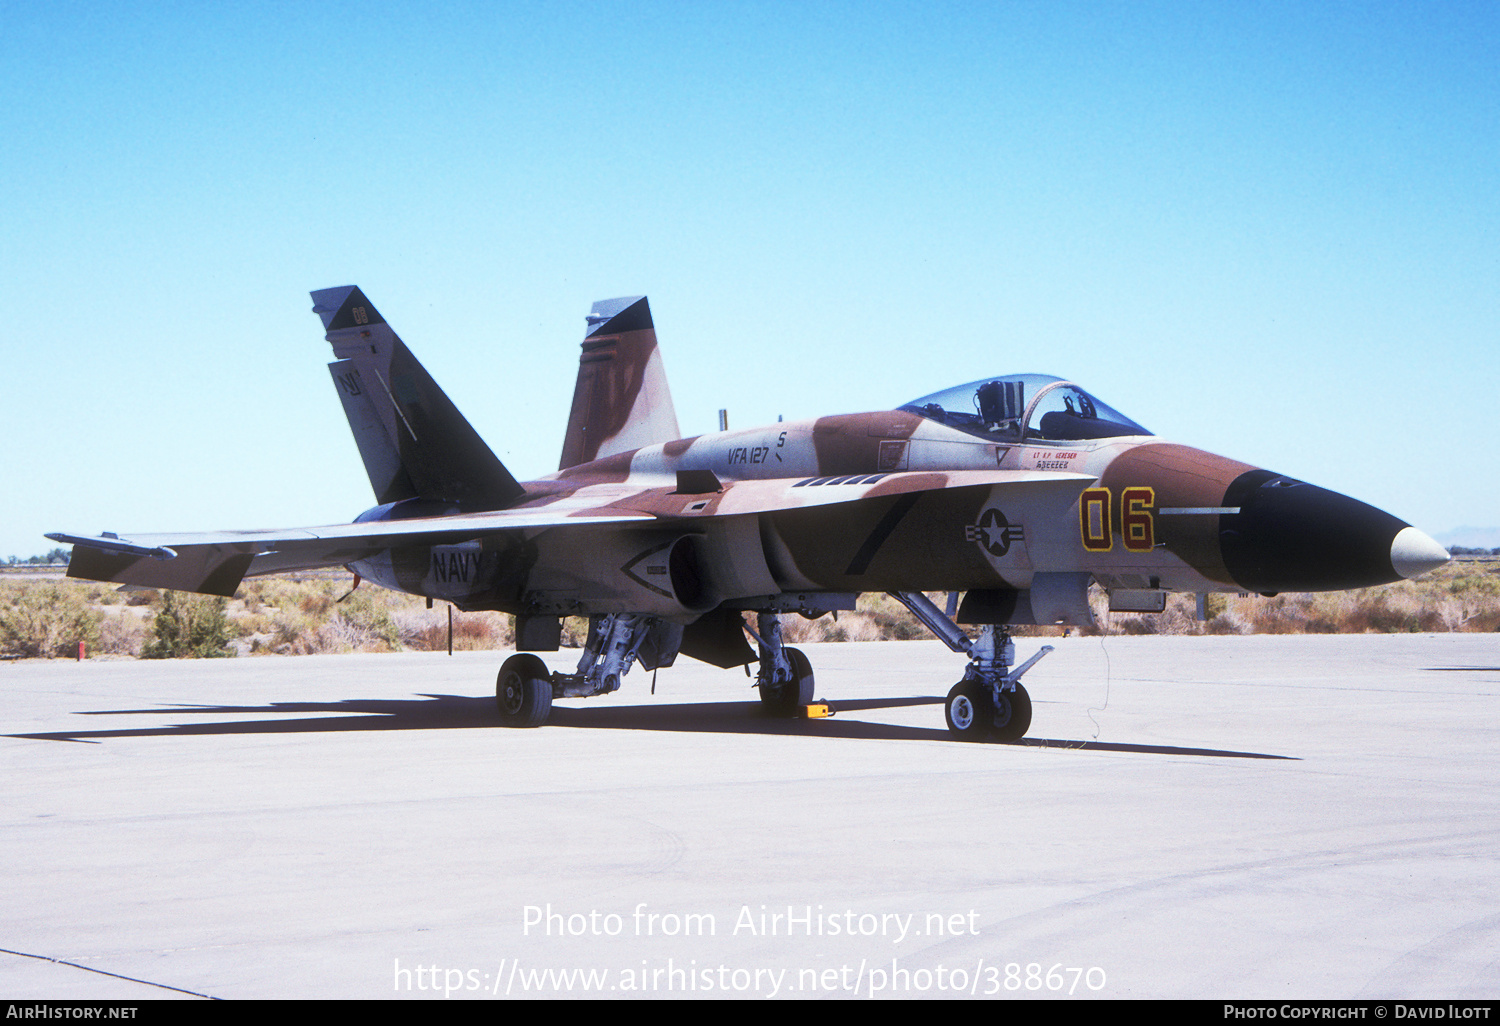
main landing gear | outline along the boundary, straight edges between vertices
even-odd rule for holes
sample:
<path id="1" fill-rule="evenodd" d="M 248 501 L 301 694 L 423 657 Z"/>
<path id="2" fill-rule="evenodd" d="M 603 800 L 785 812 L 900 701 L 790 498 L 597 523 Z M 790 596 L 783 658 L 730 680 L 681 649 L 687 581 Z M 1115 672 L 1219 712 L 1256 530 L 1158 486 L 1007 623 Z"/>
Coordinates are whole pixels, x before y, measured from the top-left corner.
<path id="1" fill-rule="evenodd" d="M 554 673 L 548 670 L 540 658 L 531 654 L 518 654 L 506 660 L 497 676 L 496 701 L 501 720 L 508 726 L 536 727 L 547 719 L 554 698 L 587 697 L 619 690 L 621 680 L 662 622 L 657 618 L 640 614 L 612 614 L 591 619 L 589 639 L 581 655 L 576 674 Z M 681 628 L 668 625 L 662 634 L 670 634 L 674 627 L 679 641 Z M 648 662 L 648 669 L 660 663 Z"/>
<path id="2" fill-rule="evenodd" d="M 522 653 L 505 660 L 496 681 L 496 701 L 501 720 L 508 726 L 535 727 L 546 721 L 554 698 L 587 697 L 619 690 L 621 680 L 638 659 L 647 670 L 672 663 L 682 640 L 682 627 L 645 614 L 612 614 L 591 619 L 589 639 L 574 674 L 550 672 L 538 656 Z M 1032 721 L 1031 699 L 1019 679 L 1053 648 L 1046 645 L 1024 663 L 1013 668 L 1015 648 L 1006 625 L 983 625 L 978 639 L 970 639 L 921 592 L 890 593 L 952 649 L 969 655 L 963 678 L 948 694 L 945 707 L 946 722 L 954 737 L 962 740 L 1015 742 L 1025 735 Z M 800 650 L 785 646 L 778 614 L 759 611 L 756 629 L 746 628 L 759 645 L 759 672 L 755 681 L 764 710 L 777 715 L 794 715 L 814 700 L 814 676 L 809 660 Z"/>
<path id="3" fill-rule="evenodd" d="M 512 656 L 503 663 L 496 681 L 496 701 L 501 720 L 508 726 L 535 727 L 546 721 L 554 698 L 590 697 L 619 690 L 621 680 L 638 659 L 647 670 L 671 663 L 681 642 L 682 627 L 644 614 L 611 614 L 591 619 L 589 638 L 574 674 L 550 672 L 539 657 L 525 653 Z M 800 650 L 784 646 L 779 618 L 775 612 L 761 612 L 757 618 L 758 630 L 749 631 L 759 644 L 760 668 L 756 683 L 764 709 L 776 715 L 794 715 L 814 699 L 814 676 L 809 660 Z"/>
<path id="4" fill-rule="evenodd" d="M 763 708 L 774 715 L 792 716 L 814 700 L 814 677 L 810 662 L 800 649 L 784 647 L 779 617 L 775 612 L 757 614 L 757 630 L 750 632 L 759 645 L 759 671 L 756 682 Z"/>
<path id="5" fill-rule="evenodd" d="M 929 600 L 921 592 L 890 593 L 952 649 L 970 655 L 962 680 L 952 688 L 946 699 L 945 714 L 948 726 L 954 737 L 961 740 L 1014 742 L 1023 737 L 1032 723 L 1031 699 L 1019 679 L 1054 647 L 1046 646 L 1020 666 L 1013 669 L 1014 647 L 1007 625 L 984 625 L 978 638 L 971 640 Z"/>

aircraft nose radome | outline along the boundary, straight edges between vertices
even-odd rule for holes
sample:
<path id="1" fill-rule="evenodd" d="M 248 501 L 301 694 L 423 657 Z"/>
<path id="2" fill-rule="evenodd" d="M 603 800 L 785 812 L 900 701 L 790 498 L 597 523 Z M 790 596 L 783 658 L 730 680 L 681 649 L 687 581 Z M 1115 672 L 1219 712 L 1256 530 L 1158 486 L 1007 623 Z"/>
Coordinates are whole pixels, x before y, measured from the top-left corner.
<path id="1" fill-rule="evenodd" d="M 1226 490 L 1223 505 L 1240 511 L 1220 517 L 1220 547 L 1226 569 L 1245 590 L 1263 592 L 1343 590 L 1392 583 L 1442 564 L 1448 556 L 1429 537 L 1393 516 L 1351 497 L 1263 470 L 1242 473 Z"/>
<path id="2" fill-rule="evenodd" d="M 1437 542 L 1421 530 L 1409 526 L 1398 532 L 1391 545 L 1390 556 L 1393 569 L 1406 579 L 1413 579 L 1444 565 L 1451 561 L 1451 555 Z"/>

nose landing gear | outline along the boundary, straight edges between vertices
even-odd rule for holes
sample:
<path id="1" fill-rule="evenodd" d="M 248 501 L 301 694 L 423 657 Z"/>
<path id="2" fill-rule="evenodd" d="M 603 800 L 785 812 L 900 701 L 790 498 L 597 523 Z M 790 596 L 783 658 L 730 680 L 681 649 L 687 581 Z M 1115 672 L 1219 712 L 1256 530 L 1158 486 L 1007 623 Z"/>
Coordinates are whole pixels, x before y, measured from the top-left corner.
<path id="1" fill-rule="evenodd" d="M 1032 708 L 1029 696 L 1019 679 L 1054 647 L 1046 645 L 1019 667 L 1010 669 L 1014 658 L 1014 644 L 1010 637 L 1008 625 L 984 625 L 978 639 L 971 640 L 925 596 L 918 592 L 896 593 L 892 594 L 954 651 L 967 653 L 970 660 L 962 679 L 948 694 L 945 707 L 946 720 L 954 737 L 961 740 L 1014 742 L 1023 737 L 1031 725 Z"/>
<path id="2" fill-rule="evenodd" d="M 955 685 L 947 697 L 945 711 L 948 727 L 955 737 L 960 740 L 1013 742 L 1024 736 L 1030 725 L 1032 714 L 1030 697 L 1023 686 L 1016 682 L 1010 691 L 999 691 L 998 700 L 991 688 L 977 681 L 964 680 Z"/>

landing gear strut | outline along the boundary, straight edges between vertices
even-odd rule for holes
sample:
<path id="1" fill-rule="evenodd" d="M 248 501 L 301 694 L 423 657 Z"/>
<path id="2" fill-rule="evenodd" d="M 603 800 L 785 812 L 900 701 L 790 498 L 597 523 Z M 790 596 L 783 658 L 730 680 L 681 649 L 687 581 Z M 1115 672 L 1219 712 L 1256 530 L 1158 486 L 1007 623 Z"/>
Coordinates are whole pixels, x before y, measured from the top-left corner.
<path id="1" fill-rule="evenodd" d="M 762 612 L 757 615 L 757 630 L 750 632 L 758 643 L 760 659 L 756 684 L 763 707 L 774 715 L 793 715 L 814 699 L 814 677 L 810 662 L 801 650 L 784 646 L 779 618 L 775 612 Z"/>
<path id="2" fill-rule="evenodd" d="M 554 697 L 589 697 L 618 690 L 622 678 L 628 673 L 649 633 L 658 623 L 658 618 L 641 614 L 610 614 L 591 619 L 589 639 L 584 648 L 575 674 L 558 674 L 553 677 Z"/>
<path id="3" fill-rule="evenodd" d="M 640 614 L 611 614 L 591 620 L 589 639 L 578 664 L 577 673 L 551 673 L 539 657 L 529 654 L 516 654 L 502 665 L 496 687 L 497 705 L 503 722 L 509 726 L 536 727 L 547 719 L 554 698 L 587 697 L 616 691 L 652 631 L 660 624 L 657 618 Z"/>
<path id="4" fill-rule="evenodd" d="M 953 651 L 968 653 L 969 661 L 962 680 L 948 693 L 945 708 L 946 721 L 955 738 L 965 740 L 1014 742 L 1024 736 L 1031 724 L 1032 710 L 1029 696 L 1019 679 L 1054 647 L 1046 645 L 1019 667 L 1011 669 L 1014 658 L 1014 644 L 1010 637 L 1008 625 L 984 625 L 978 639 L 971 640 L 924 595 L 915 592 L 897 593 L 891 595 L 902 603 Z"/>

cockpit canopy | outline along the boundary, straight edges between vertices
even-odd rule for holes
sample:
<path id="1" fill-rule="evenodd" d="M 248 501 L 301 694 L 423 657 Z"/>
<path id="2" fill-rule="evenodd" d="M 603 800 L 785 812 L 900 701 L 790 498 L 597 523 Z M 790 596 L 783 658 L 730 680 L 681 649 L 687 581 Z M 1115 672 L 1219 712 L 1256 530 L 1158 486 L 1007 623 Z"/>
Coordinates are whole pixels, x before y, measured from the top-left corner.
<path id="1" fill-rule="evenodd" d="M 899 408 L 985 439 L 1017 441 L 1026 440 L 1068 441 L 1123 436 L 1151 435 L 1149 431 L 1070 382 L 1048 375 L 1026 374 L 983 379 L 914 400 Z"/>

